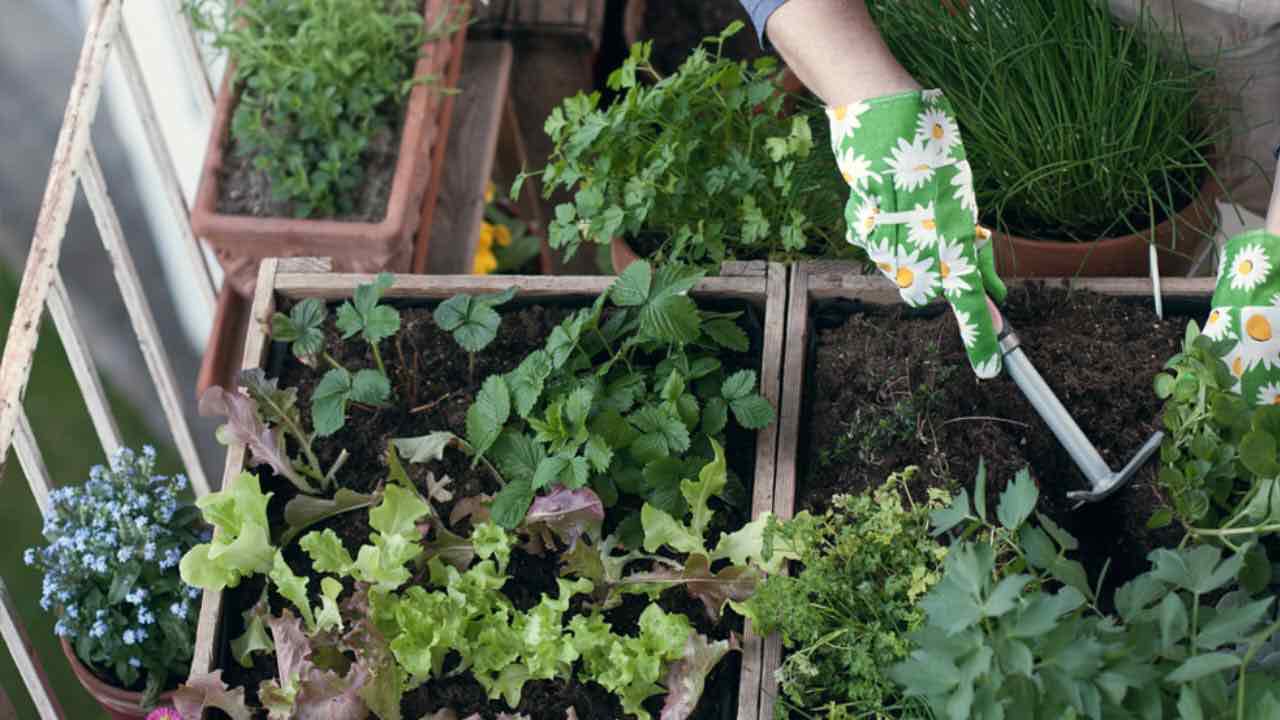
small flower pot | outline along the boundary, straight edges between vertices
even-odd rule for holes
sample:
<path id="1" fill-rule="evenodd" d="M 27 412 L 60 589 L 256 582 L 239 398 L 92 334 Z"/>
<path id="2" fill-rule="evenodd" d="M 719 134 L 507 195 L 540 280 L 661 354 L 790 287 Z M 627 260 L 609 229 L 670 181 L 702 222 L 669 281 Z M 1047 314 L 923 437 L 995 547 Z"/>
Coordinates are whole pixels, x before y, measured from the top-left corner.
<path id="1" fill-rule="evenodd" d="M 142 692 L 135 692 L 119 689 L 104 682 L 82 663 L 69 643 L 65 639 L 59 638 L 60 644 L 73 672 L 83 687 L 103 708 L 113 720 L 144 720 L 152 708 L 144 709 L 141 704 L 143 696 Z M 172 704 L 173 691 L 169 691 L 160 696 L 158 705 Z"/>
<path id="2" fill-rule="evenodd" d="M 1154 230 L 1088 242 L 1046 241 L 992 232 L 997 272 L 1004 277 L 1147 277 L 1150 273 L 1148 244 L 1154 243 L 1157 247 L 1160 273 L 1164 276 L 1185 276 L 1201 248 L 1211 240 L 1219 217 L 1215 201 L 1219 193 L 1216 183 L 1210 180 L 1203 185 L 1199 194 L 1179 212 L 1156 226 Z"/>
<path id="3" fill-rule="evenodd" d="M 380 222 L 358 222 L 224 214 L 217 210 L 232 117 L 239 98 L 239 88 L 232 84 L 234 68 L 228 69 L 216 103 L 215 115 L 191 220 L 194 232 L 212 245 L 226 271 L 226 281 L 247 299 L 252 293 L 259 261 L 268 257 L 331 256 L 338 268 L 351 271 L 408 270 L 413 256 L 413 244 L 424 204 L 432 205 L 426 197 L 434 173 L 433 160 L 443 156 L 432 149 L 445 143 L 448 125 L 447 116 L 452 110 L 451 96 L 425 84 L 416 84 L 406 101 L 398 155 L 385 215 Z M 415 77 L 435 76 L 455 81 L 465 39 L 466 16 L 453 36 L 426 42 L 414 70 Z M 457 0 L 423 0 L 422 11 L 428 25 L 443 16 L 465 12 L 468 5 Z"/>

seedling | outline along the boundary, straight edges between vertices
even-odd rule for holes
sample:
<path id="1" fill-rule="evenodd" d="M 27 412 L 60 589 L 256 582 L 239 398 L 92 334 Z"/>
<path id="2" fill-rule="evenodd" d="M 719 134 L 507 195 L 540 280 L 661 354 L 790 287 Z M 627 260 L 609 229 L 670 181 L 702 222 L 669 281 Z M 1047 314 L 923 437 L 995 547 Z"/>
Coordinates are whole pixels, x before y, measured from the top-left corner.
<path id="1" fill-rule="evenodd" d="M 436 323 L 443 329 L 451 333 L 454 339 L 469 355 L 469 383 L 474 386 L 475 354 L 487 347 L 496 337 L 502 319 L 494 308 L 509 302 L 515 295 L 516 291 L 513 287 L 499 293 L 476 296 L 463 294 L 455 295 L 439 305 L 433 314 Z"/>
<path id="2" fill-rule="evenodd" d="M 321 300 L 309 298 L 296 304 L 288 315 L 276 312 L 271 319 L 272 334 L 275 339 L 290 343 L 293 354 L 305 363 L 314 365 L 317 355 L 331 366 L 313 392 L 311 409 L 314 429 L 318 435 L 329 436 L 345 425 L 347 404 L 352 401 L 376 406 L 384 404 L 392 394 L 378 344 L 400 329 L 400 314 L 395 308 L 380 304 L 381 297 L 394 281 L 392 274 L 383 272 L 379 274 L 373 283 L 358 285 L 353 300 L 345 302 L 337 311 L 336 326 L 346 340 L 360 334 L 369 344 L 377 369 L 363 369 L 353 372 L 324 350 L 323 324 L 327 318 L 327 311 Z"/>

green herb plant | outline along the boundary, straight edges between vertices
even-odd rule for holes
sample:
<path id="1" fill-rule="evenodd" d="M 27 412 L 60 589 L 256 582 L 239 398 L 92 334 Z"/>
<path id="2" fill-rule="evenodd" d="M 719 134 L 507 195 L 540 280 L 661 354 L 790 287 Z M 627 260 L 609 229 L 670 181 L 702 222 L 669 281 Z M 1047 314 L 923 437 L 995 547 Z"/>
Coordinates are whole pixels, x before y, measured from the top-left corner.
<path id="1" fill-rule="evenodd" d="M 886 673 L 889 667 L 906 659 L 911 646 L 907 635 L 921 627 L 925 617 L 918 601 L 939 581 L 946 549 L 929 535 L 930 513 L 945 506 L 947 498 L 934 489 L 927 503 L 915 504 L 904 490 L 917 470 L 910 467 L 871 492 L 855 496 L 843 495 L 832 498 L 831 508 L 819 517 L 803 512 L 787 522 L 774 521 L 766 528 L 765 549 L 784 544 L 797 555 L 800 569 L 793 575 L 773 575 L 764 580 L 745 604 L 745 613 L 762 636 L 779 631 L 787 651 L 779 671 L 780 690 L 777 716 L 845 718 L 916 717 L 928 714 L 923 702 L 916 698 L 906 698 Z"/>
<path id="2" fill-rule="evenodd" d="M 945 509 L 933 512 L 934 533 L 961 532 L 948 550 L 942 578 L 919 604 L 926 614 L 925 625 L 910 637 L 914 647 L 909 658 L 889 671 L 908 697 L 923 698 L 936 717 L 954 720 L 1013 717 L 1261 718 L 1280 714 L 1280 677 L 1253 662 L 1280 625 L 1270 620 L 1274 597 L 1254 599 L 1234 585 L 1246 562 L 1244 553 L 1223 556 L 1222 549 L 1205 544 L 1189 549 L 1156 549 L 1149 555 L 1151 569 L 1114 591 L 1114 617 L 1099 609 L 1098 588 L 1091 588 L 1080 565 L 1066 556 L 1079 545 L 1075 538 L 1035 511 L 1039 491 L 1025 470 L 1003 492 L 993 517 L 989 517 L 985 501 L 985 473 L 980 471 L 972 505 L 964 491 Z"/>
<path id="3" fill-rule="evenodd" d="M 743 27 L 738 21 L 694 51 L 675 74 L 662 78 L 650 62 L 650 43 L 634 45 L 627 60 L 607 79 L 610 88 L 623 94 L 606 108 L 599 108 L 600 94 L 578 94 L 553 111 L 544 126 L 555 147 L 542 176 L 546 197 L 558 189 L 574 192 L 574 202 L 558 205 L 548 229 L 549 244 L 571 256 L 583 242 L 607 245 L 614 237 L 643 235 L 659 238 L 661 245 L 649 258 L 658 264 L 672 259 L 714 269 L 723 259 L 786 258 L 808 255 L 829 256 L 855 252 L 845 241 L 843 210 L 847 190 L 836 170 L 827 134 L 827 121 L 818 104 L 801 98 L 796 116 L 783 116 L 784 97 L 774 80 L 776 61 L 735 62 L 721 56 L 723 42 Z M 513 199 L 520 190 L 519 180 L 512 188 Z"/>
<path id="4" fill-rule="evenodd" d="M 1238 381 L 1222 358 L 1222 348 L 1189 322 L 1181 351 L 1167 362 L 1166 371 L 1156 376 L 1153 386 L 1158 397 L 1167 401 L 1161 418 L 1167 434 L 1161 448 L 1161 468 L 1157 479 L 1172 505 L 1152 518 L 1156 525 L 1178 518 L 1191 539 L 1222 544 L 1237 551 L 1259 536 L 1280 531 L 1280 464 L 1277 449 L 1280 444 L 1280 406 L 1251 407 L 1231 389 Z M 1252 586 L 1259 589 L 1270 576 L 1264 554 L 1249 565 L 1266 574 L 1252 579 Z M 1255 554 L 1263 552 L 1261 546 L 1255 545 Z"/>
<path id="5" fill-rule="evenodd" d="M 453 338 L 468 354 L 469 382 L 474 385 L 475 355 L 495 340 L 501 323 L 501 317 L 494 309 L 510 301 L 517 291 L 513 287 L 501 292 L 477 296 L 463 294 L 455 295 L 439 305 L 433 313 L 434 321 L 444 330 L 450 332 Z"/>
<path id="6" fill-rule="evenodd" d="M 875 0 L 867 4 L 893 54 L 926 87 L 941 89 L 954 107 L 969 160 L 983 225 L 1034 239 L 1081 241 L 1147 231 L 1197 197 L 1201 183 L 1213 172 L 1208 157 L 1221 134 L 1201 93 L 1214 71 L 1192 64 L 1179 26 L 1157 27 L 1143 6 L 1134 25 L 1115 22 L 1106 3 L 1095 0 L 967 0 L 963 3 L 923 1 Z"/>
<path id="7" fill-rule="evenodd" d="M 332 217 L 352 213 L 365 175 L 364 156 L 376 134 L 396 132 L 400 124 L 404 99 L 415 83 L 439 84 L 436 77 L 414 77 L 414 66 L 423 42 L 448 35 L 457 26 L 456 18 L 443 16 L 427 28 L 414 0 L 325 0 L 220 2 L 189 0 L 188 6 L 199 27 L 213 33 L 213 45 L 226 51 L 234 69 L 234 83 L 240 94 L 230 125 L 234 151 L 252 157 L 254 166 L 268 176 L 274 201 L 285 203 L 297 217 Z"/>
<path id="8" fill-rule="evenodd" d="M 775 418 L 772 406 L 758 392 L 754 370 L 726 371 L 718 357 L 726 351 L 746 352 L 750 340 L 736 322 L 738 314 L 702 311 L 688 295 L 703 273 L 678 264 L 666 264 L 655 272 L 646 261 L 632 264 L 591 307 L 578 310 L 553 330 L 543 349 L 532 352 L 512 371 L 486 378 L 466 416 L 466 439 L 441 431 L 416 440 L 438 452 L 453 446 L 491 464 L 502 485 L 492 509 L 495 522 L 509 530 L 519 525 L 537 493 L 560 487 L 574 489 L 590 485 L 610 508 L 624 494 L 642 499 L 675 516 L 688 509 L 678 485 L 713 458 L 712 441 L 721 439 L 731 417 L 748 430 L 766 427 Z M 641 526 L 631 519 L 627 537 L 635 541 Z M 605 317 L 606 300 L 612 303 L 611 313 Z"/>
<path id="9" fill-rule="evenodd" d="M 313 298 L 304 299 L 295 305 L 288 315 L 278 312 L 271 319 L 272 335 L 275 340 L 290 343 L 293 355 L 311 365 L 318 356 L 331 366 L 312 392 L 311 412 L 314 431 L 321 436 L 332 435 L 345 425 L 347 406 L 352 402 L 376 406 L 384 405 L 391 397 L 391 388 L 379 348 L 380 342 L 394 335 L 400 328 L 400 315 L 396 309 L 379 302 L 394 281 L 393 275 L 384 272 L 377 275 L 374 282 L 357 286 L 353 298 L 339 307 L 335 324 L 345 340 L 358 335 L 369 344 L 376 368 L 361 369 L 353 373 L 324 349 L 324 324 L 328 316 L 327 309 L 321 300 Z"/>

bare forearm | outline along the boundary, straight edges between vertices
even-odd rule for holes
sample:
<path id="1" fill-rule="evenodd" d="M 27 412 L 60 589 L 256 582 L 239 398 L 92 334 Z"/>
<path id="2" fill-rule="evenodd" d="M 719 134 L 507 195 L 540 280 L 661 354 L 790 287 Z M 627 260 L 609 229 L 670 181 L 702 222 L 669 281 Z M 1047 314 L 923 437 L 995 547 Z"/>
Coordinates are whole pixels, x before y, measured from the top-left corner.
<path id="1" fill-rule="evenodd" d="M 920 89 L 919 85 L 893 57 L 868 13 L 863 0 L 788 0 L 769 19 L 766 32 L 769 39 L 787 64 L 808 88 L 829 105 L 840 105 L 898 92 Z"/>

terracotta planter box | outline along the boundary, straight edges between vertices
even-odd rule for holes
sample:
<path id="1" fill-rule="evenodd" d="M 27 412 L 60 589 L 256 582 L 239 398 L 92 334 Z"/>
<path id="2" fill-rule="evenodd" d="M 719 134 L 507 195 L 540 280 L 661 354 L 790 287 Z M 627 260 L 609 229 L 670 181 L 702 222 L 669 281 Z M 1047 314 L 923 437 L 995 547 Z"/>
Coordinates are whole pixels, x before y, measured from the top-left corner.
<path id="1" fill-rule="evenodd" d="M 350 298 L 356 286 L 373 280 L 371 275 L 330 273 L 330 261 L 311 258 L 263 260 L 253 298 L 240 368 L 266 368 L 270 344 L 262 331 L 280 301 L 313 298 L 334 301 Z M 763 319 L 761 371 L 761 392 L 777 410 L 780 406 L 787 271 L 781 264 L 743 263 L 727 267 L 738 275 L 705 278 L 692 292 L 695 298 L 742 302 L 756 309 Z M 441 301 L 459 293 L 487 293 L 517 287 L 517 300 L 590 302 L 613 283 L 612 276 L 455 276 L 399 275 L 384 297 L 391 300 Z M 227 666 L 229 640 L 223 632 L 224 592 L 205 592 L 202 599 L 191 673 L 209 672 Z M 778 422 L 757 432 L 751 515 L 756 516 L 775 507 L 774 485 Z M 761 680 L 762 642 L 747 628 L 742 641 L 742 654 L 737 719 L 754 720 L 759 716 Z M 241 446 L 229 447 L 224 467 L 223 487 L 245 468 L 246 450 Z"/>
<path id="2" fill-rule="evenodd" d="M 143 693 L 123 690 L 107 684 L 101 680 L 79 660 L 74 650 L 64 638 L 59 638 L 60 646 L 75 676 L 85 689 L 113 720 L 143 720 L 150 711 L 141 709 Z M 173 692 L 169 691 L 161 694 L 156 705 L 161 706 L 172 703 Z"/>
<path id="3" fill-rule="evenodd" d="M 792 265 L 788 301 L 783 383 L 784 390 L 779 421 L 777 472 L 775 480 L 773 512 L 781 518 L 791 518 L 796 508 L 802 432 L 808 420 L 806 399 L 810 364 L 809 351 L 814 330 L 813 313 L 823 302 L 841 300 L 897 307 L 902 303 L 896 288 L 879 275 L 863 275 L 858 265 L 833 262 L 811 262 Z M 1042 281 L 1048 286 L 1066 287 L 1139 300 L 1152 297 L 1151 283 L 1148 279 L 1126 278 L 1055 278 Z M 759 720 L 772 720 L 778 692 L 775 676 L 785 654 L 777 634 L 765 638 L 761 669 L 762 683 Z M 1189 301 L 1207 308 L 1216 283 L 1213 278 L 1164 278 L 1162 284 L 1166 305 L 1175 301 Z M 1008 283 L 1012 290 L 1023 283 L 1016 280 Z M 960 371 L 969 372 L 967 365 Z"/>
<path id="4" fill-rule="evenodd" d="M 1220 192 L 1211 178 L 1202 187 L 1199 195 L 1177 214 L 1156 226 L 1154 230 L 1088 242 L 1034 240 L 993 231 L 993 238 L 997 272 L 1006 277 L 1147 277 L 1150 273 L 1148 244 L 1156 244 L 1161 276 L 1169 277 L 1186 276 L 1204 246 L 1212 241 L 1218 224 L 1219 214 L 1215 202 Z"/>
<path id="5" fill-rule="evenodd" d="M 229 128 L 240 93 L 232 84 L 234 68 L 227 69 L 215 108 L 215 115 L 191 220 L 194 232 L 212 245 L 227 273 L 226 282 L 247 298 L 252 293 L 258 262 L 269 257 L 317 256 L 334 257 L 335 266 L 347 271 L 408 270 L 413 254 L 414 235 L 422 218 L 424 203 L 430 208 L 429 185 L 438 186 L 439 161 L 442 157 L 453 96 L 422 84 L 415 85 L 406 103 L 400 147 L 385 217 L 379 223 L 283 218 L 264 218 L 219 213 L 217 209 L 223 164 L 226 157 Z M 436 75 L 449 87 L 457 80 L 465 38 L 465 14 L 462 28 L 450 37 L 425 43 L 415 69 L 415 76 Z M 423 0 L 423 14 L 428 27 L 445 15 L 464 12 L 468 3 L 457 0 Z"/>

